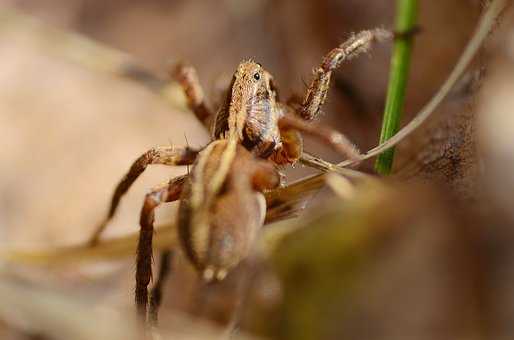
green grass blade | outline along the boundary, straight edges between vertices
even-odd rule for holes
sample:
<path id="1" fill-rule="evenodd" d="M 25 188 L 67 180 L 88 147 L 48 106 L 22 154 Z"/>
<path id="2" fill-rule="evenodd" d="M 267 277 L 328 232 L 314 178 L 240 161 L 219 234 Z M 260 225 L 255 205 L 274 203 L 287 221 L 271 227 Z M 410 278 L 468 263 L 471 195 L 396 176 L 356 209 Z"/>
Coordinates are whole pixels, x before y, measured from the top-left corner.
<path id="1" fill-rule="evenodd" d="M 412 33 L 416 24 L 418 0 L 397 0 L 397 12 L 395 25 L 395 29 L 397 36 L 395 40 L 392 58 L 386 103 L 380 139 L 381 144 L 390 138 L 397 132 L 402 113 L 412 49 Z M 384 175 L 388 175 L 391 171 L 394 155 L 394 148 L 391 148 L 378 156 L 375 166 L 376 171 L 380 174 Z"/>

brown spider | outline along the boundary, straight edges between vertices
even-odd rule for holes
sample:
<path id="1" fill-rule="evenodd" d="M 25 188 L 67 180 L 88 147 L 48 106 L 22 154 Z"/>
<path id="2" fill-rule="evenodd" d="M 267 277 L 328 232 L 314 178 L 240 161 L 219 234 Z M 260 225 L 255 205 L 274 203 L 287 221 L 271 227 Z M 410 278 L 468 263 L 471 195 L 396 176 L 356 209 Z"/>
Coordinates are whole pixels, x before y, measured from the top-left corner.
<path id="1" fill-rule="evenodd" d="M 359 158 L 358 150 L 341 134 L 323 125 L 310 123 L 319 113 L 328 91 L 331 74 L 342 62 L 368 50 L 373 41 L 392 37 L 386 30 L 377 29 L 358 33 L 327 54 L 319 67 L 314 70 L 314 77 L 302 102 L 291 100 L 288 104 L 280 102 L 272 76 L 258 62 L 246 61 L 239 64 L 228 90 L 226 100 L 215 116 L 213 128 L 213 140 L 202 149 L 163 147 L 151 149 L 137 159 L 115 190 L 107 216 L 89 241 L 94 244 L 116 211 L 121 198 L 149 164 L 180 165 L 193 165 L 189 174 L 172 179 L 165 185 L 156 188 L 146 195 L 140 217 L 140 234 L 137 249 L 136 284 L 136 303 L 139 315 L 146 321 L 147 317 L 148 292 L 147 288 L 152 276 L 152 243 L 154 215 L 155 208 L 162 203 L 180 200 L 178 215 L 179 238 L 185 254 L 204 280 L 222 280 L 228 272 L 249 254 L 258 230 L 263 224 L 266 211 L 266 205 L 262 192 L 276 188 L 280 183 L 280 176 L 275 165 L 292 164 L 299 160 L 303 151 L 301 132 L 315 137 L 328 144 L 341 154 L 354 160 Z M 206 104 L 195 70 L 191 66 L 178 65 L 172 74 L 184 89 L 190 108 L 201 122 L 207 125 L 213 114 Z M 155 322 L 159 301 L 161 281 L 160 277 L 151 296 L 150 319 Z M 169 256 L 165 256 L 161 262 L 161 271 L 168 266 Z"/>

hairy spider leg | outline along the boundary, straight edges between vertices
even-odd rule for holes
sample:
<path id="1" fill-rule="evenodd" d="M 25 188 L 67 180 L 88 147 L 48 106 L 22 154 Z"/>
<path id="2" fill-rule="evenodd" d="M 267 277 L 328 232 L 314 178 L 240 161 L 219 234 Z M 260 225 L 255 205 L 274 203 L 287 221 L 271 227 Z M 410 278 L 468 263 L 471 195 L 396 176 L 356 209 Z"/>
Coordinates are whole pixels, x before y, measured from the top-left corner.
<path id="1" fill-rule="evenodd" d="M 119 205 L 121 199 L 139 176 L 143 173 L 148 165 L 159 164 L 171 166 L 180 165 L 189 165 L 193 163 L 199 151 L 188 147 L 184 148 L 178 148 L 171 146 L 164 147 L 153 148 L 141 155 L 132 165 L 130 169 L 117 186 L 112 197 L 109 210 L 106 217 L 104 219 L 96 228 L 89 241 L 89 245 L 95 245 L 109 222 L 113 217 Z"/>
<path id="2" fill-rule="evenodd" d="M 354 144 L 349 141 L 343 134 L 327 126 L 320 124 L 307 122 L 290 111 L 286 109 L 279 119 L 278 123 L 282 139 L 282 146 L 272 156 L 272 160 L 279 164 L 294 163 L 300 158 L 303 152 L 303 144 L 301 136 L 298 132 L 302 132 L 313 137 L 330 146 L 337 152 L 343 156 L 354 161 L 360 160 L 360 155 L 359 151 Z"/>
<path id="3" fill-rule="evenodd" d="M 171 262 L 174 254 L 172 250 L 168 249 L 161 252 L 160 257 L 160 262 L 158 276 L 156 281 L 151 291 L 150 295 L 149 310 L 148 315 L 149 321 L 151 326 L 156 326 L 158 322 L 158 313 L 162 300 L 162 296 L 163 288 L 170 274 L 171 270 Z"/>
<path id="4" fill-rule="evenodd" d="M 147 318 L 148 292 L 148 286 L 152 278 L 152 242 L 154 230 L 155 209 L 162 203 L 171 202 L 179 199 L 187 175 L 183 175 L 170 180 L 167 184 L 159 186 L 147 194 L 145 198 L 140 217 L 140 230 L 137 248 L 136 265 L 136 278 L 135 299 L 138 315 L 146 324 Z M 156 290 L 160 290 L 159 285 Z"/>
<path id="5" fill-rule="evenodd" d="M 195 115 L 200 122 L 208 129 L 212 118 L 214 115 L 212 111 L 207 105 L 204 92 L 200 84 L 196 70 L 193 66 L 183 63 L 179 63 L 171 70 L 170 74 L 179 84 L 182 88 L 186 97 L 188 107 Z"/>
<path id="6" fill-rule="evenodd" d="M 383 29 L 373 29 L 359 32 L 348 39 L 339 46 L 330 51 L 323 59 L 321 65 L 314 70 L 314 77 L 309 86 L 301 104 L 296 108 L 301 117 L 306 120 L 310 121 L 314 119 L 319 115 L 321 107 L 325 101 L 329 87 L 330 80 L 332 72 L 339 67 L 342 63 L 368 51 L 374 41 L 382 41 L 393 38 L 393 33 Z M 294 103 L 294 99 L 289 102 Z"/>

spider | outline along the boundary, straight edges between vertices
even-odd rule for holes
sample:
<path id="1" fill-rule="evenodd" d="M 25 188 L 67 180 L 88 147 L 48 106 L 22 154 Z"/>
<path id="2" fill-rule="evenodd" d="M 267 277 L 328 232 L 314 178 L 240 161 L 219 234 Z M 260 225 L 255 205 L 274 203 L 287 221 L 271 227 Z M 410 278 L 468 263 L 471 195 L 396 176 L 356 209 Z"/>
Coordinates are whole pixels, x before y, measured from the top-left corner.
<path id="1" fill-rule="evenodd" d="M 149 192 L 145 197 L 140 217 L 140 231 L 137 249 L 135 297 L 138 313 L 146 321 L 148 317 L 148 286 L 152 277 L 152 241 L 155 208 L 163 203 L 179 200 L 178 221 L 179 237 L 183 252 L 205 281 L 221 280 L 250 253 L 254 240 L 266 214 L 266 204 L 262 193 L 280 186 L 281 176 L 276 167 L 280 165 L 293 164 L 299 160 L 303 152 L 302 133 L 316 137 L 347 158 L 357 161 L 360 157 L 358 150 L 340 133 L 328 127 L 310 122 L 317 117 L 326 98 L 332 72 L 344 61 L 368 50 L 373 41 L 386 39 L 392 36 L 390 32 L 380 29 L 359 32 L 327 54 L 319 67 L 314 70 L 314 76 L 302 101 L 293 98 L 286 103 L 280 101 L 275 83 L 270 73 L 260 64 L 251 60 L 241 62 L 234 73 L 225 101 L 215 115 L 206 104 L 195 69 L 181 63 L 171 72 L 185 92 L 189 108 L 206 127 L 213 118 L 212 141 L 200 150 L 188 147 L 178 148 L 170 146 L 153 148 L 138 158 L 115 189 L 107 215 L 91 237 L 90 244 L 94 245 L 115 213 L 122 197 L 138 177 L 150 164 L 177 165 L 192 165 L 190 173 L 173 179 Z M 150 320 L 155 320 L 160 295 L 157 282 L 150 298 Z M 161 262 L 161 269 L 166 267 L 169 260 L 167 255 Z"/>

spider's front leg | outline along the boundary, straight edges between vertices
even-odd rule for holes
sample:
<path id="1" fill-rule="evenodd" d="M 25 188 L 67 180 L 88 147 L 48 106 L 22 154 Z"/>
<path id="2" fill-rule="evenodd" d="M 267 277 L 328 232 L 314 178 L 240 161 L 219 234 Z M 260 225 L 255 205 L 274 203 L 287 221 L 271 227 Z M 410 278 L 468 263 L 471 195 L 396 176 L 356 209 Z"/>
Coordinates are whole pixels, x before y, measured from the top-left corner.
<path id="1" fill-rule="evenodd" d="M 301 136 L 298 132 L 302 132 L 315 138 L 332 147 L 337 152 L 343 156 L 354 161 L 360 161 L 360 155 L 359 151 L 354 144 L 349 141 L 343 134 L 327 126 L 308 122 L 297 116 L 291 108 L 284 106 L 281 109 L 282 113 L 278 121 L 281 137 L 282 147 L 276 151 L 272 158 L 278 164 L 295 163 L 301 156 L 303 152 L 303 144 Z"/>
<path id="2" fill-rule="evenodd" d="M 200 84 L 196 70 L 193 66 L 182 63 L 179 63 L 171 70 L 170 74 L 180 85 L 184 91 L 189 109 L 193 111 L 198 120 L 209 130 L 210 121 L 213 117 L 213 113 L 206 103 L 204 92 Z"/>
<path id="3" fill-rule="evenodd" d="M 89 245 L 95 245 L 98 241 L 101 234 L 114 215 L 119 205 L 121 199 L 135 181 L 144 171 L 148 165 L 156 164 L 169 165 L 190 165 L 195 161 L 198 151 L 188 147 L 184 148 L 177 148 L 170 146 L 162 147 L 153 148 L 141 155 L 132 165 L 128 173 L 125 175 L 116 188 L 111 200 L 110 208 L 106 217 L 98 226 L 89 240 Z"/>
<path id="4" fill-rule="evenodd" d="M 343 62 L 369 50 L 371 46 L 372 42 L 385 40 L 394 37 L 391 32 L 381 29 L 376 29 L 359 32 L 347 40 L 338 47 L 332 50 L 324 57 L 320 66 L 314 70 L 314 78 L 311 82 L 307 90 L 305 97 L 297 109 L 297 111 L 303 119 L 310 121 L 317 117 L 326 98 L 332 72 Z"/>
<path id="5" fill-rule="evenodd" d="M 153 190 L 146 195 L 140 217 L 140 228 L 139 239 L 137 247 L 136 270 L 136 281 L 135 298 L 138 314 L 145 323 L 147 319 L 148 289 L 147 289 L 152 277 L 152 242 L 154 229 L 153 225 L 155 217 L 154 211 L 160 204 L 177 200 L 180 196 L 184 182 L 187 176 L 185 175 L 174 178 L 168 183 Z M 151 315 L 151 320 L 156 320 L 156 315 Z M 157 308 L 152 308 L 153 312 L 157 313 Z"/>

